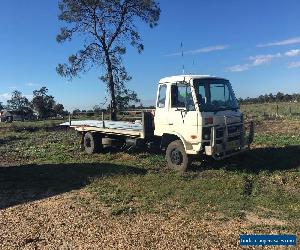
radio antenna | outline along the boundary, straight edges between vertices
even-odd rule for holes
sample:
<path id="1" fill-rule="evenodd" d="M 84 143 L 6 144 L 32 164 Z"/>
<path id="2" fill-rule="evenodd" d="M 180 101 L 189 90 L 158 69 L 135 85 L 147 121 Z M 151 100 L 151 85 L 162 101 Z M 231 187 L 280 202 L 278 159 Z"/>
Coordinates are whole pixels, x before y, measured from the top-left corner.
<path id="1" fill-rule="evenodd" d="M 195 60 L 193 58 L 193 65 L 192 69 L 193 67 L 193 72 L 190 72 L 194 74 L 196 73 L 195 70 Z"/>
<path id="2" fill-rule="evenodd" d="M 181 49 L 182 63 L 182 70 L 183 76 L 185 74 L 185 70 L 184 59 L 183 44 L 181 41 Z"/>

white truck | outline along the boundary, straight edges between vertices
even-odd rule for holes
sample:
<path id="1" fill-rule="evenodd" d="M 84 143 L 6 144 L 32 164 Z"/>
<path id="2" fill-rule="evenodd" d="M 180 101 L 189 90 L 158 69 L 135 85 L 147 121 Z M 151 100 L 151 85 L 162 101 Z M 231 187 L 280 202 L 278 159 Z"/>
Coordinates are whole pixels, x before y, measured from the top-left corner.
<path id="1" fill-rule="evenodd" d="M 73 128 L 83 134 L 81 144 L 87 153 L 91 154 L 98 152 L 107 147 L 118 147 L 124 149 L 140 148 L 147 149 L 159 148 L 161 150 L 165 151 L 167 165 L 173 169 L 179 171 L 185 171 L 193 158 L 204 156 L 210 156 L 217 160 L 238 154 L 248 149 L 253 140 L 254 134 L 254 122 L 245 122 L 243 115 L 240 111 L 237 101 L 229 81 L 223 78 L 206 75 L 181 75 L 163 78 L 159 81 L 156 102 L 156 109 L 152 112 L 143 112 L 142 121 L 133 123 L 122 121 L 93 120 L 81 121 L 70 121 L 62 124 Z"/>

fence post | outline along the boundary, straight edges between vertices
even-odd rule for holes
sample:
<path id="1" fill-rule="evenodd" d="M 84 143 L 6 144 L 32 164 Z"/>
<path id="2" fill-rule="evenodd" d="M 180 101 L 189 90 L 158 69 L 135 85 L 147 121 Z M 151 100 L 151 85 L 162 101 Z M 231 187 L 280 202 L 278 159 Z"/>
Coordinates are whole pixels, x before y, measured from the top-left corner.
<path id="1" fill-rule="evenodd" d="M 276 108 L 276 115 L 278 118 L 279 114 L 279 107 L 277 103 Z"/>
<path id="2" fill-rule="evenodd" d="M 104 114 L 103 110 L 102 112 L 102 123 L 104 129 L 105 127 Z"/>
<path id="3" fill-rule="evenodd" d="M 289 113 L 291 117 L 292 115 L 292 109 L 290 105 L 289 109 Z"/>

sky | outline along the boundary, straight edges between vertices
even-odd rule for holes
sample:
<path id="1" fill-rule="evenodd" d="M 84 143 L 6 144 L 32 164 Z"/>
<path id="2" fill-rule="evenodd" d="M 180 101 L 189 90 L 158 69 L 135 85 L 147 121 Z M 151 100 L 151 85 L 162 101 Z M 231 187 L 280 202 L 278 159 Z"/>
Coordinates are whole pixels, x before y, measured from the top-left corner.
<path id="1" fill-rule="evenodd" d="M 161 77 L 181 74 L 183 63 L 185 67 L 185 73 L 200 74 L 208 74 L 226 78 L 231 81 L 237 97 L 254 97 L 261 94 L 282 92 L 287 93 L 300 93 L 300 0 L 228 0 L 224 1 L 218 0 L 160 0 L 161 14 L 159 24 L 156 28 L 150 29 L 147 25 L 139 24 L 138 28 L 141 34 L 145 48 L 144 52 L 140 54 L 133 48 L 129 46 L 123 61 L 129 73 L 133 78 L 128 84 L 129 89 L 135 90 L 144 105 L 152 105 L 156 97 L 157 83 Z M 19 90 L 30 99 L 34 90 L 46 86 L 58 102 L 63 104 L 68 110 L 78 109 L 91 109 L 96 105 L 102 103 L 107 95 L 105 85 L 98 79 L 104 71 L 100 68 L 95 68 L 77 78 L 70 81 L 58 75 L 55 68 L 60 63 L 66 62 L 68 56 L 82 48 L 82 44 L 79 40 L 58 44 L 56 40 L 56 36 L 63 25 L 58 19 L 58 0 L 1 0 L 0 14 L 0 101 L 5 103 L 15 89 Z M 181 42 L 183 45 L 184 57 L 181 56 Z"/>

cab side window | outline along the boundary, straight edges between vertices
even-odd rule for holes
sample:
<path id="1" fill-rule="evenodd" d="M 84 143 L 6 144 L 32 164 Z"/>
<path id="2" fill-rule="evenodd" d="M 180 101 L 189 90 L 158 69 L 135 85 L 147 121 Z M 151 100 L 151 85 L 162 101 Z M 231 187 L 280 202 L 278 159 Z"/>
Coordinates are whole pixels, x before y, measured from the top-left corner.
<path id="1" fill-rule="evenodd" d="M 158 98 L 157 103 L 157 107 L 160 108 L 164 108 L 165 106 L 166 98 L 167 86 L 165 85 L 160 85 L 159 90 Z"/>
<path id="2" fill-rule="evenodd" d="M 190 111 L 195 111 L 195 107 L 190 86 L 182 86 L 172 85 L 171 90 L 171 107 L 186 108 Z"/>

